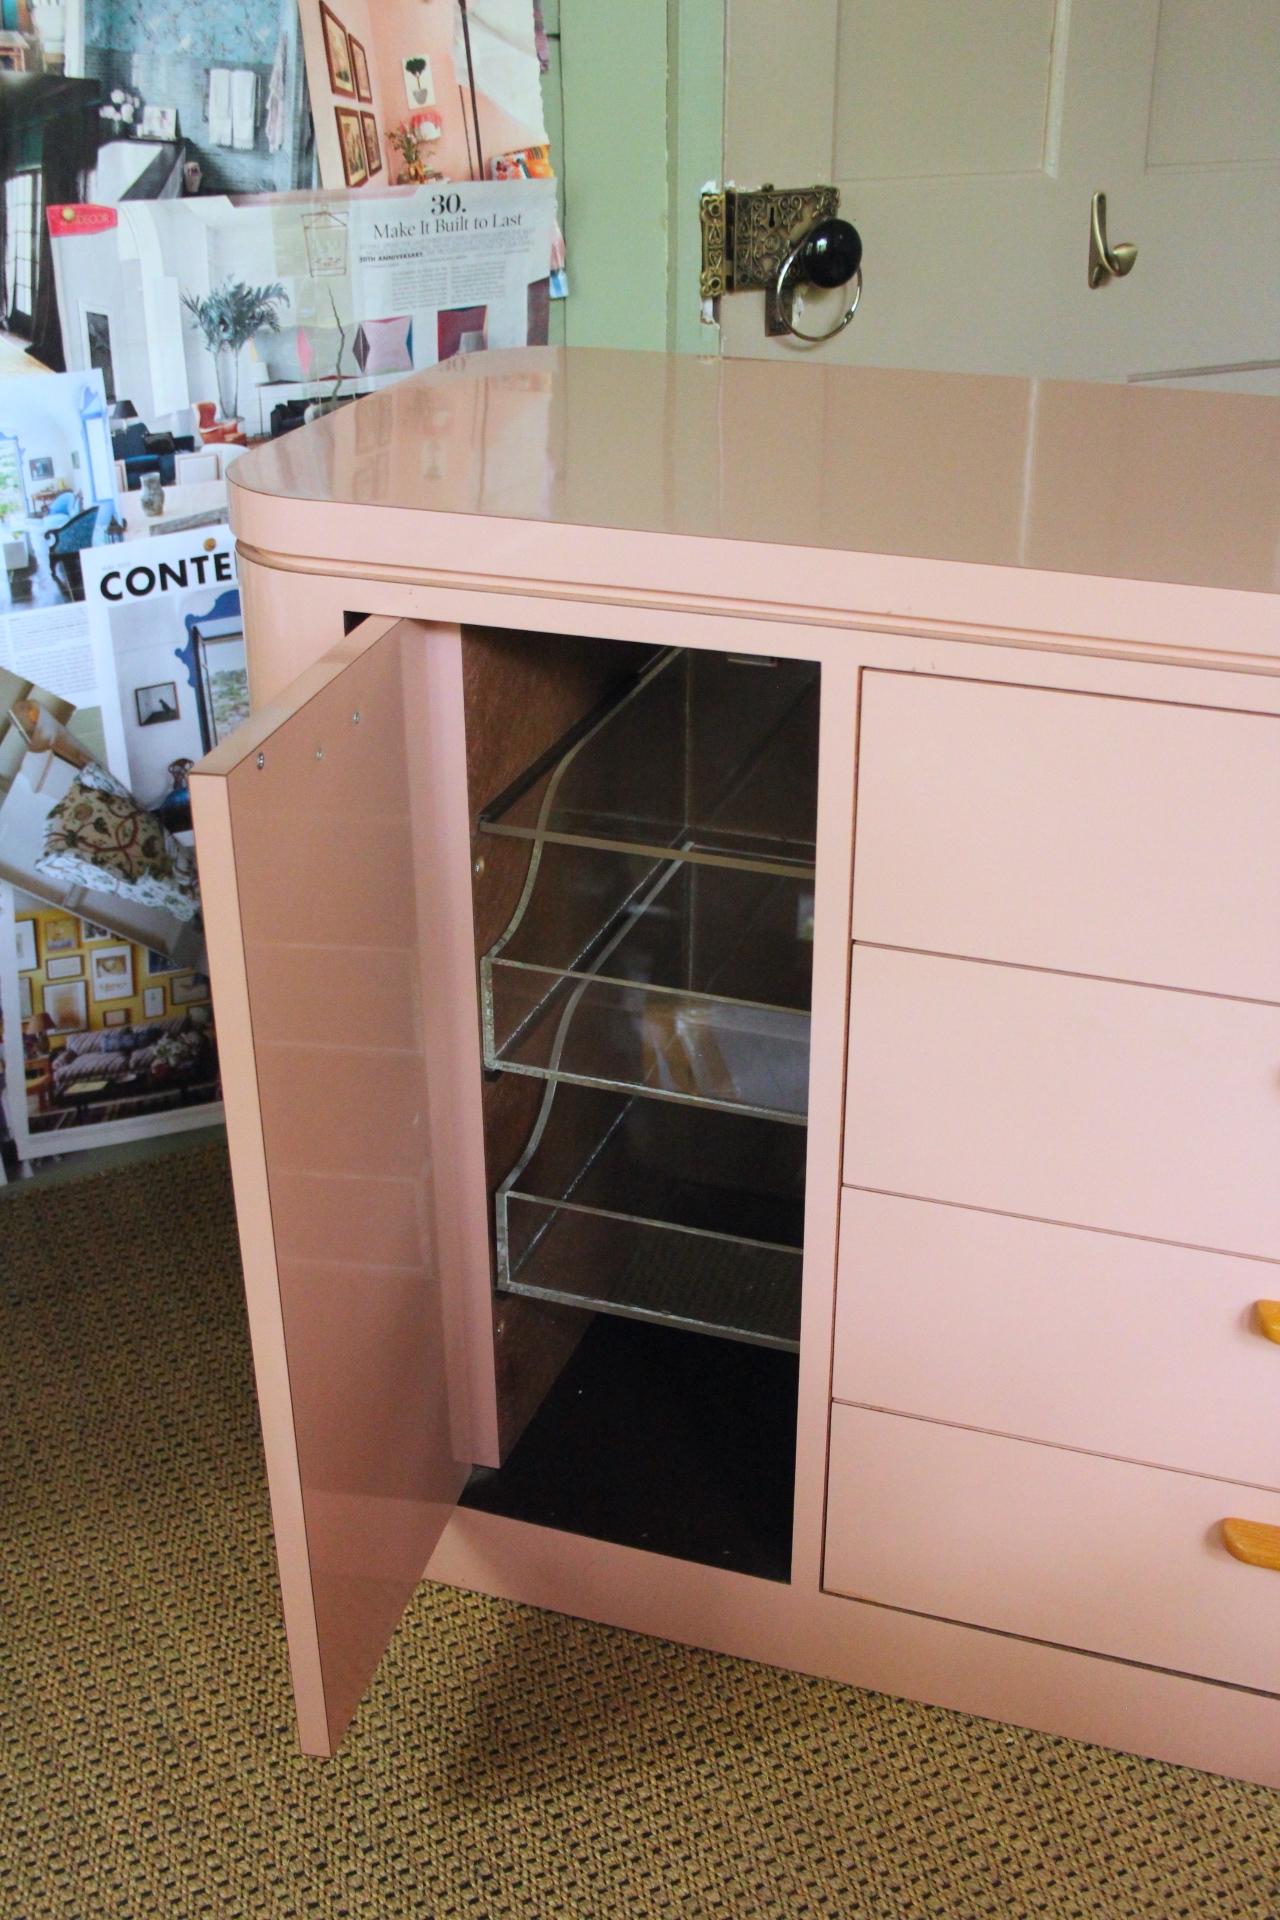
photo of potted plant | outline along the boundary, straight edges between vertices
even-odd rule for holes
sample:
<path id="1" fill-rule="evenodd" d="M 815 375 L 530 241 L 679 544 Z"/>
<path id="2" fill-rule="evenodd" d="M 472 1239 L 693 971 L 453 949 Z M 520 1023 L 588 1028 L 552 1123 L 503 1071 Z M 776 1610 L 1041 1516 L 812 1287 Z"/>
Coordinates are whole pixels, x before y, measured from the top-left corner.
<path id="1" fill-rule="evenodd" d="M 429 165 L 424 150 L 428 143 L 440 137 L 441 121 L 438 113 L 430 109 L 424 109 L 386 131 L 388 143 L 398 163 L 398 175 L 395 184 L 423 184 L 443 177 L 440 172 Z"/>
<path id="2" fill-rule="evenodd" d="M 207 348 L 214 360 L 221 417 L 228 422 L 238 419 L 239 358 L 242 347 L 259 332 L 280 332 L 277 306 L 289 303 L 289 296 L 280 282 L 255 288 L 229 278 L 202 298 L 184 293 L 182 304 L 199 326 Z"/>
<path id="3" fill-rule="evenodd" d="M 327 291 L 338 343 L 335 351 L 332 375 L 323 376 L 333 381 L 329 393 L 307 404 L 304 417 L 307 423 L 319 418 L 345 404 L 354 396 L 343 395 L 340 390 L 346 377 L 342 371 L 341 364 L 346 348 L 346 330 L 341 321 L 332 288 Z"/>

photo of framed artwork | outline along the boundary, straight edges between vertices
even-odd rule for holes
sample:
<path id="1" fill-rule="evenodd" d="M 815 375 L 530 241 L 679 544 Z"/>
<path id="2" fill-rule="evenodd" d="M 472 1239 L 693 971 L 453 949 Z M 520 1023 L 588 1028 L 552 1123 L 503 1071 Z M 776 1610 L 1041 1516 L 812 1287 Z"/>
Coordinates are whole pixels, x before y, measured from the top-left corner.
<path id="1" fill-rule="evenodd" d="M 360 116 L 363 133 L 364 148 L 368 173 L 372 176 L 382 171 L 382 161 L 380 139 L 375 118 L 372 113 L 362 112 Z"/>
<path id="2" fill-rule="evenodd" d="M 133 993 L 133 974 L 132 949 L 126 945 L 95 949 L 90 956 L 91 978 L 95 1003 L 130 998 Z"/>
<path id="3" fill-rule="evenodd" d="M 366 55 L 362 44 L 352 35 L 348 35 L 352 73 L 355 81 L 357 98 L 364 102 L 372 102 L 372 93 Z"/>
<path id="4" fill-rule="evenodd" d="M 46 972 L 47 978 L 52 981 L 83 977 L 83 957 L 79 954 L 71 956 L 52 957 L 47 961 Z"/>
<path id="5" fill-rule="evenodd" d="M 64 953 L 75 950 L 79 943 L 77 922 L 71 918 L 58 917 L 49 919 L 45 922 L 44 937 L 45 955 Z"/>
<path id="6" fill-rule="evenodd" d="M 50 1031 L 55 1033 L 82 1032 L 87 1024 L 87 986 L 84 980 L 43 986 L 42 992 L 43 1011 L 51 1023 Z"/>
<path id="7" fill-rule="evenodd" d="M 32 992 L 32 982 L 30 978 L 24 975 L 19 978 L 19 1013 L 22 1020 L 31 1019 L 33 1009 Z"/>
<path id="8" fill-rule="evenodd" d="M 53 461 L 51 457 L 32 457 L 28 463 L 30 476 L 33 480 L 40 481 L 51 480 L 53 476 Z"/>
<path id="9" fill-rule="evenodd" d="M 196 665 L 197 714 L 203 747 L 207 751 L 249 716 L 248 679 L 243 624 L 238 610 L 227 617 L 187 621 Z"/>
<path id="10" fill-rule="evenodd" d="M 170 984 L 170 997 L 174 1006 L 184 1006 L 208 1001 L 210 997 L 208 976 L 197 971 L 175 975 Z"/>
<path id="11" fill-rule="evenodd" d="M 83 940 L 87 942 L 114 938 L 115 937 L 108 928 L 87 920 L 81 920 L 81 935 Z"/>
<path id="12" fill-rule="evenodd" d="M 321 0 L 320 16 L 330 83 L 333 92 L 352 98 L 356 97 L 350 42 L 345 28 L 328 6 Z"/>
<path id="13" fill-rule="evenodd" d="M 143 107 L 139 130 L 140 137 L 169 141 L 175 140 L 177 131 L 177 108 L 149 104 Z"/>
<path id="14" fill-rule="evenodd" d="M 139 726 L 146 726 L 178 720 L 180 716 L 176 683 L 168 682 L 139 687 L 135 689 L 135 704 Z"/>
<path id="15" fill-rule="evenodd" d="M 165 1010 L 165 996 L 163 987 L 149 987 L 144 990 L 143 1001 L 145 1018 L 152 1019 L 163 1017 Z"/>
<path id="16" fill-rule="evenodd" d="M 168 974 L 173 970 L 169 957 L 155 950 L 148 950 L 146 958 L 146 972 L 149 977 Z"/>
<path id="17" fill-rule="evenodd" d="M 103 1027 L 108 1028 L 118 1028 L 126 1026 L 129 1020 L 129 1015 L 127 1009 L 107 1009 L 103 1015 Z"/>
<path id="18" fill-rule="evenodd" d="M 335 112 L 346 187 L 359 187 L 367 182 L 369 173 L 360 114 L 352 108 L 335 107 Z"/>
<path id="19" fill-rule="evenodd" d="M 37 968 L 39 963 L 36 933 L 36 923 L 34 919 L 27 918 L 15 920 L 16 938 L 17 967 L 19 972 L 31 971 Z"/>

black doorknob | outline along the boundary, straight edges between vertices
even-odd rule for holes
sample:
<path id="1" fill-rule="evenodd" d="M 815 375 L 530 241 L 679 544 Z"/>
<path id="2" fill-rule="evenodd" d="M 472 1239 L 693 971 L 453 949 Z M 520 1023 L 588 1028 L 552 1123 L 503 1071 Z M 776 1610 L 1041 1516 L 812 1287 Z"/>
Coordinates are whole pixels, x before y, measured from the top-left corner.
<path id="1" fill-rule="evenodd" d="M 796 264 L 795 279 L 827 290 L 844 285 L 853 279 L 861 263 L 863 247 L 859 232 L 850 222 L 833 217 L 818 222 L 803 239 Z"/>

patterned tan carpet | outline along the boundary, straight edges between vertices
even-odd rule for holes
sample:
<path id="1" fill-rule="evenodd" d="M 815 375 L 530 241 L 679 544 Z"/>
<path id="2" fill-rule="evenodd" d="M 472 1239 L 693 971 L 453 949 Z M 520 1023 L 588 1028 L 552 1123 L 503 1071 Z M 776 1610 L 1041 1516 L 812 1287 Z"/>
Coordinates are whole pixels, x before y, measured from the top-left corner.
<path id="1" fill-rule="evenodd" d="M 275 1920 L 468 1920 L 839 1916 L 839 1920 L 1130 1920 L 1275 1920 L 1280 1913 L 1280 1795 L 446 1591 L 423 1588 L 337 1761 L 305 1761 L 294 1752 L 224 1156 L 205 1147 L 123 1171 L 40 1188 L 0 1202 L 3 1290 L 0 1617 L 0 1911 L 6 1920 Z"/>

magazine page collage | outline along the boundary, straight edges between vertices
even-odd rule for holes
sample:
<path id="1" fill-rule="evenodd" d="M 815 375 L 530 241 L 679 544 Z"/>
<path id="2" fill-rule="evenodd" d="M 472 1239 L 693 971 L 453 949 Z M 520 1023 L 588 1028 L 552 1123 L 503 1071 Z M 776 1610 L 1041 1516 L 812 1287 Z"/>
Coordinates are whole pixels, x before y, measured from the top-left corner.
<path id="1" fill-rule="evenodd" d="M 183 0 L 0 0 L 0 1076 L 0 1143 L 9 1175 L 74 1150 L 207 1125 L 221 1117 L 216 1024 L 209 990 L 187 781 L 192 766 L 248 714 L 249 691 L 226 486 L 233 460 L 373 391 L 461 354 L 548 341 L 551 305 L 567 285 L 541 88 L 549 52 L 536 0 L 214 0 L 195 9 Z"/>

